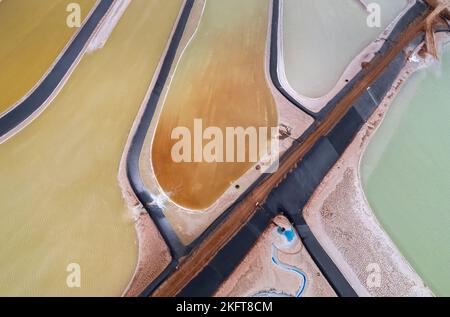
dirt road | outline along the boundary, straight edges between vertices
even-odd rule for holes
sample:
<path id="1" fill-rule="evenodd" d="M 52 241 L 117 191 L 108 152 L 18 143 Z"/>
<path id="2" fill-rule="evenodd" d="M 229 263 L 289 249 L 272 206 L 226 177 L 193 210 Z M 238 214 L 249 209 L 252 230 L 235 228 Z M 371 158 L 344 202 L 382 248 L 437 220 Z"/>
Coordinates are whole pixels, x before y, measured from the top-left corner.
<path id="1" fill-rule="evenodd" d="M 352 106 L 356 99 L 381 75 L 383 71 L 410 42 L 425 29 L 427 16 L 432 12 L 426 12 L 406 29 L 398 41 L 394 43 L 390 51 L 384 55 L 376 57 L 367 67 L 367 73 L 361 80 L 355 83 L 351 91 L 340 100 L 326 118 L 319 122 L 311 134 L 281 161 L 278 171 L 271 175 L 249 194 L 235 209 L 222 224 L 203 241 L 198 248 L 185 258 L 181 260 L 177 271 L 173 274 L 154 292 L 153 296 L 174 296 L 180 292 L 196 274 L 200 272 L 253 215 L 259 206 L 265 201 L 272 190 L 280 184 L 285 177 L 302 159 L 321 137 L 327 135 L 332 128 L 336 125 Z"/>

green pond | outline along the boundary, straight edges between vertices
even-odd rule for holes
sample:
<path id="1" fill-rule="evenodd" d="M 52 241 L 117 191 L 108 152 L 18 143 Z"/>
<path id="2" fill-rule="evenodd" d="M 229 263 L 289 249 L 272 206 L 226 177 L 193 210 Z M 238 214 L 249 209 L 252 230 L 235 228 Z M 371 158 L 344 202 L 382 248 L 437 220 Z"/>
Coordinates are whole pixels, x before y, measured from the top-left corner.
<path id="1" fill-rule="evenodd" d="M 283 35 L 282 41 L 286 76 L 291 87 L 298 93 L 307 97 L 316 98 L 325 95 L 338 83 L 340 78 L 353 59 L 383 32 L 386 28 L 401 12 L 406 6 L 406 0 L 387 0 L 365 1 L 364 3 L 377 3 L 380 7 L 380 27 L 368 27 L 367 22 L 368 14 L 359 1 L 339 0 L 284 0 L 282 13 Z"/>
<path id="2" fill-rule="evenodd" d="M 450 52 L 446 52 L 440 64 L 416 73 L 407 83 L 395 100 L 385 120 L 369 145 L 362 161 L 361 171 L 366 196 L 379 221 L 410 264 L 437 296 L 450 296 L 450 290 L 450 88 Z"/>

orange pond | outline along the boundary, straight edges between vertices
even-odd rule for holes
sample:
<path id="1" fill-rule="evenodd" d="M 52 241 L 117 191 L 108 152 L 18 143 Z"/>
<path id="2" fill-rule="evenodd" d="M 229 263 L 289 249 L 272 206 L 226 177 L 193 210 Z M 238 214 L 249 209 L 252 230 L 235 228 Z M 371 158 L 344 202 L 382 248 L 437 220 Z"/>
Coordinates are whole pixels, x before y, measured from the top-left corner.
<path id="1" fill-rule="evenodd" d="M 194 119 L 202 119 L 203 129 L 210 127 L 218 127 L 225 133 L 225 127 L 268 127 L 276 127 L 278 123 L 278 116 L 275 103 L 266 79 L 265 68 L 265 55 L 270 4 L 268 0 L 227 0 L 208 0 L 198 30 L 182 56 L 173 77 L 156 129 L 152 146 L 152 164 L 159 184 L 175 203 L 185 208 L 196 210 L 204 209 L 210 206 L 247 171 L 255 165 L 247 158 L 245 163 L 208 163 L 204 161 L 199 163 L 175 162 L 171 154 L 172 148 L 179 140 L 171 138 L 172 132 L 176 127 L 185 127 L 192 131 L 192 140 L 193 135 Z M 269 140 L 269 133 L 264 137 Z M 246 147 L 250 144 L 247 138 Z M 209 142 L 204 140 L 204 146 Z"/>

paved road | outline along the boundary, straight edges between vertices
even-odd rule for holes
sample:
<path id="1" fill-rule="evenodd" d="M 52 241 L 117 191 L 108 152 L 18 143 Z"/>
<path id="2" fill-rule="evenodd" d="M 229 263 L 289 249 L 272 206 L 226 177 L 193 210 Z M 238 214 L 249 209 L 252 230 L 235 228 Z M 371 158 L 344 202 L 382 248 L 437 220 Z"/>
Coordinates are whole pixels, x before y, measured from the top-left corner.
<path id="1" fill-rule="evenodd" d="M 32 92 L 29 96 L 14 108 L 0 118 L 0 140 L 30 117 L 34 113 L 40 109 L 57 88 L 72 66 L 81 55 L 86 44 L 100 22 L 105 15 L 112 4 L 114 0 L 101 0 L 89 18 L 83 26 L 57 63 L 40 84 Z"/>
<path id="2" fill-rule="evenodd" d="M 244 199 L 222 223 L 218 228 L 202 241 L 198 248 L 180 262 L 178 270 L 171 275 L 156 291 L 153 295 L 160 296 L 174 296 L 186 286 L 192 278 L 198 274 L 211 260 L 243 226 L 255 213 L 259 205 L 265 201 L 273 188 L 277 187 L 290 172 L 322 137 L 327 135 L 349 110 L 353 104 L 383 72 L 399 53 L 423 31 L 426 16 L 422 16 L 405 30 L 400 37 L 385 54 L 379 56 L 369 64 L 363 77 L 355 83 L 351 90 L 341 98 L 324 119 L 316 123 L 307 137 L 287 154 L 281 161 L 278 171 L 266 179 Z"/>

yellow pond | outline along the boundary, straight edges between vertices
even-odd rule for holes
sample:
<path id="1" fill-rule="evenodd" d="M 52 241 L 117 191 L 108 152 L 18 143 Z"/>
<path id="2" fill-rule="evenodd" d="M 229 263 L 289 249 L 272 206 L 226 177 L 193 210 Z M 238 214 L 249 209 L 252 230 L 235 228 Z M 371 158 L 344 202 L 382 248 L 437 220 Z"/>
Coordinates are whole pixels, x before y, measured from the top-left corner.
<path id="1" fill-rule="evenodd" d="M 5 111 L 28 93 L 47 71 L 77 30 L 77 28 L 69 28 L 65 22 L 69 14 L 66 10 L 68 4 L 74 2 L 73 0 L 2 0 L 0 6 L 0 114 Z M 82 19 L 84 19 L 95 4 L 95 0 L 76 0 L 81 8 Z"/>
<path id="2" fill-rule="evenodd" d="M 64 88 L 43 114 L 16 136 L 0 146 L 0 295 L 120 295 L 128 283 L 134 271 L 137 259 L 136 236 L 133 223 L 125 205 L 117 179 L 119 163 L 131 126 L 150 84 L 151 80 L 181 7 L 181 1 L 133 0 L 103 49 L 84 57 Z M 67 288 L 67 267 L 72 262 L 81 266 L 81 288 Z"/>
<path id="3" fill-rule="evenodd" d="M 152 147 L 152 162 L 155 174 L 160 185 L 174 202 L 186 208 L 198 210 L 208 207 L 254 164 L 252 163 L 186 163 L 176 163 L 171 156 L 172 146 L 178 141 L 171 139 L 172 130 L 178 127 L 187 127 L 193 133 L 194 119 L 202 119 L 203 129 L 210 127 L 217 127 L 224 131 L 226 127 L 277 127 L 277 110 L 266 79 L 265 70 L 265 54 L 269 12 L 269 0 L 207 0 L 205 10 L 198 30 L 180 60 L 165 101 L 155 134 Z"/>

